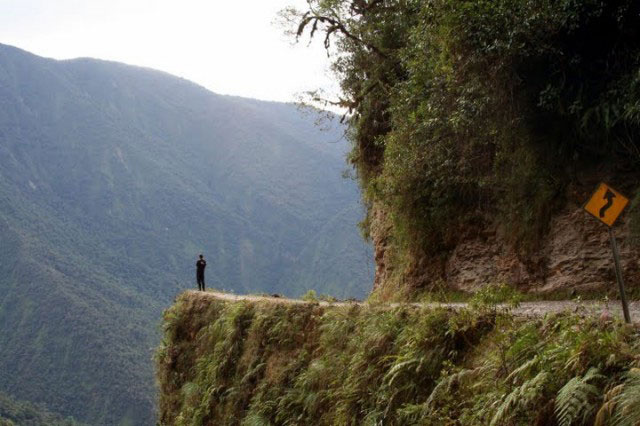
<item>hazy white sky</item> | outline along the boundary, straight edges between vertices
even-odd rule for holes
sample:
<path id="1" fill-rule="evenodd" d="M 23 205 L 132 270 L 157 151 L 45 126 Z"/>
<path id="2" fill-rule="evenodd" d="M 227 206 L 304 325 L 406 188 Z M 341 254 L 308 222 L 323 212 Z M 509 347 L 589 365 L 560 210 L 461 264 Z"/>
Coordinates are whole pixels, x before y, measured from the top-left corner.
<path id="1" fill-rule="evenodd" d="M 162 70 L 193 81 L 221 94 L 231 94 L 268 100 L 293 101 L 297 93 L 322 87 L 333 93 L 337 90 L 328 71 L 328 61 L 319 39 L 308 47 L 306 39 L 293 47 L 290 39 L 283 35 L 283 30 L 273 23 L 279 10 L 289 5 L 304 7 L 305 0 L 20 0 L 0 0 L 0 43 L 9 44 L 42 56 L 60 59 L 91 57 L 118 61 Z"/>

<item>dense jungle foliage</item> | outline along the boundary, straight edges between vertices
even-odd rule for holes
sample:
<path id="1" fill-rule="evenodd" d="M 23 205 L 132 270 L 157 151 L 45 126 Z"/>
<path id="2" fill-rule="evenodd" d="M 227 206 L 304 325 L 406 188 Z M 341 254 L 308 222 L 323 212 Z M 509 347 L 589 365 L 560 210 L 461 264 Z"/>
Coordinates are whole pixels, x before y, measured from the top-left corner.
<path id="1" fill-rule="evenodd" d="M 640 420 L 640 340 L 637 328 L 620 323 L 598 320 L 576 314 L 560 314 L 537 319 L 519 319 L 487 302 L 487 297 L 475 299 L 470 308 L 456 311 L 408 306 L 358 306 L 322 307 L 316 304 L 228 303 L 184 293 L 165 314 L 164 340 L 155 358 L 160 395 L 160 425 L 413 425 L 561 425 L 636 425 Z"/>
<path id="2" fill-rule="evenodd" d="M 525 255 L 536 249 L 554 211 L 567 201 L 567 188 L 572 185 L 590 190 L 599 179 L 605 179 L 633 196 L 637 193 L 640 151 L 640 2 L 627 0 L 308 0 L 307 10 L 288 9 L 283 15 L 294 25 L 296 37 L 323 37 L 342 87 L 342 98 L 336 103 L 348 109 L 353 148 L 350 158 L 358 173 L 370 211 L 378 207 L 390 213 L 392 225 L 391 235 L 401 259 L 413 259 L 448 251 L 464 235 L 500 221 L 505 239 Z M 633 210 L 635 235 L 640 235 L 638 198 Z M 365 233 L 371 224 L 364 222 Z"/>

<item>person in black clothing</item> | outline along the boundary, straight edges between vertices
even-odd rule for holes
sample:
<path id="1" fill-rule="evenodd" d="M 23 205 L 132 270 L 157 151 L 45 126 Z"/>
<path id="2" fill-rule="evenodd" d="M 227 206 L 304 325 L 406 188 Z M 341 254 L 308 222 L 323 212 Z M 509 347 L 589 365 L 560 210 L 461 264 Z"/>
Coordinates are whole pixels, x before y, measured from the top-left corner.
<path id="1" fill-rule="evenodd" d="M 199 259 L 196 263 L 197 272 L 196 275 L 198 285 L 198 289 L 201 291 L 205 291 L 205 283 L 204 274 L 207 262 L 204 260 L 204 256 L 200 253 L 199 258 Z"/>

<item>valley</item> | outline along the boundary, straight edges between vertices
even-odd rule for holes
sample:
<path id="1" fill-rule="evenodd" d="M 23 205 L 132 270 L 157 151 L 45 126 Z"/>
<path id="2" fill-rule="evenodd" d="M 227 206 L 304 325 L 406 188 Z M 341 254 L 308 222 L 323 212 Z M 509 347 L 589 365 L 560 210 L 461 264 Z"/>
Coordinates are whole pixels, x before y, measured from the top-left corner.
<path id="1" fill-rule="evenodd" d="M 162 311 L 180 291 L 195 287 L 195 262 L 199 253 L 204 253 L 208 261 L 207 286 L 241 292 L 277 292 L 295 298 L 311 288 L 345 297 L 364 297 L 372 279 L 371 249 L 362 241 L 356 225 L 363 215 L 356 183 L 341 177 L 348 148 L 343 127 L 337 123 L 323 133 L 293 105 L 216 95 L 193 83 L 158 71 L 90 59 L 54 61 L 8 46 L 0 44 L 0 390 L 19 399 L 46 405 L 50 410 L 90 424 L 153 424 L 155 402 L 151 358 L 159 339 L 158 328 Z"/>

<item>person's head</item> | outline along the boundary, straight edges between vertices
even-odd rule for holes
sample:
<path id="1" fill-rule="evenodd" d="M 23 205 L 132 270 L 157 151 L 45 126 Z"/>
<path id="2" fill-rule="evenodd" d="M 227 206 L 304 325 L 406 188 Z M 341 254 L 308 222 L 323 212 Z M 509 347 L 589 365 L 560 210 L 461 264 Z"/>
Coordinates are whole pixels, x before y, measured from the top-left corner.
<path id="1" fill-rule="evenodd" d="M 205 258 L 204 257 L 203 254 L 200 254 L 199 257 L 201 259 Z"/>

